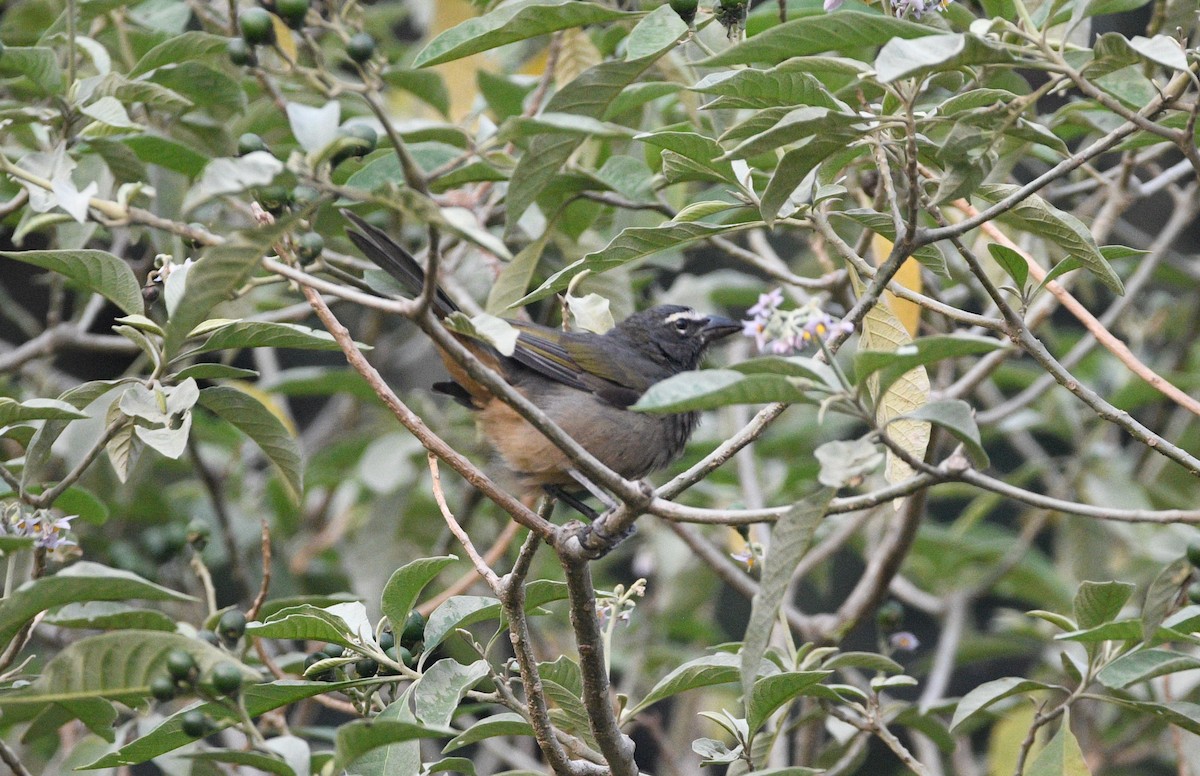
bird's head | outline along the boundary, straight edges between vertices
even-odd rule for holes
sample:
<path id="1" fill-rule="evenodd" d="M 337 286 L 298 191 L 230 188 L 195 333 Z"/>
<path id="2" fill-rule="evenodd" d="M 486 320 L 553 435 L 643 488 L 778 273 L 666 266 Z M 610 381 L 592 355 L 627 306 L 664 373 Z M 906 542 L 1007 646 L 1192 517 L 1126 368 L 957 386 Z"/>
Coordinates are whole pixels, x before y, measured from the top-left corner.
<path id="1" fill-rule="evenodd" d="M 710 344 L 742 329 L 740 322 L 720 316 L 704 314 L 688 307 L 676 305 L 660 305 L 630 316 L 609 332 L 607 336 L 616 337 L 629 343 L 652 359 L 667 366 L 673 373 L 695 369 Z"/>

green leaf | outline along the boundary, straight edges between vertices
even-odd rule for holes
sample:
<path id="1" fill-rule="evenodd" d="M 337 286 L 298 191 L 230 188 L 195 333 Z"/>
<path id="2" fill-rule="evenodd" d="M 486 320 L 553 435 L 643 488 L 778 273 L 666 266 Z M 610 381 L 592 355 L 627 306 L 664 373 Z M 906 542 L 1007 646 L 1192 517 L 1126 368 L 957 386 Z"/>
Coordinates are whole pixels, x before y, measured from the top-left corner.
<path id="1" fill-rule="evenodd" d="M 1193 570 L 1191 565 L 1186 558 L 1179 558 L 1164 568 L 1152 582 L 1147 591 L 1141 619 L 1142 623 L 1143 640 L 1149 641 L 1155 634 L 1160 626 L 1175 607 L 1191 579 Z"/>
<path id="2" fill-rule="evenodd" d="M 744 697 L 751 698 L 761 660 L 764 654 L 796 565 L 811 546 L 816 529 L 824 517 L 835 491 L 831 488 L 822 488 L 793 506 L 779 518 L 771 532 L 770 550 L 764 561 L 759 588 L 752 601 L 749 621 L 741 654 L 740 670 Z"/>
<path id="3" fill-rule="evenodd" d="M 188 31 L 170 37 L 150 50 L 138 61 L 127 75 L 131 79 L 164 66 L 177 66 L 185 62 L 206 58 L 225 51 L 228 39 L 224 37 L 200 31 Z"/>
<path id="4" fill-rule="evenodd" d="M 1020 291 L 1024 291 L 1029 272 L 1028 263 L 1017 251 L 996 243 L 989 243 L 988 248 L 994 259 L 1014 282 L 1016 288 Z"/>
<path id="5" fill-rule="evenodd" d="M 429 763 L 427 773 L 433 773 L 448 772 L 460 774 L 464 776 L 476 776 L 476 773 L 473 761 L 463 757 L 449 757 L 433 763 Z"/>
<path id="6" fill-rule="evenodd" d="M 833 672 L 827 670 L 780 673 L 758 679 L 754 683 L 747 712 L 747 722 L 752 736 L 762 727 L 773 713 L 786 703 L 804 694 L 804 690 L 828 677 Z"/>
<path id="7" fill-rule="evenodd" d="M 895 225 L 891 217 L 883 213 L 867 209 L 854 209 L 845 211 L 834 211 L 833 216 L 847 218 L 894 242 L 896 238 Z M 934 245 L 926 245 L 914 251 L 911 256 L 934 273 L 942 277 L 949 277 L 945 259 L 940 250 Z"/>
<path id="8" fill-rule="evenodd" d="M 1132 700 L 1112 695 L 1102 697 L 1105 702 L 1155 716 L 1196 735 L 1200 735 L 1200 704 L 1189 702 L 1176 702 L 1158 703 Z"/>
<path id="9" fill-rule="evenodd" d="M 940 426 L 961 441 L 976 468 L 983 469 L 989 465 L 989 458 L 981 443 L 979 432 L 971 406 L 964 401 L 955 399 L 930 402 L 909 413 L 889 421 L 888 423 L 903 419 L 928 422 Z"/>
<path id="10" fill-rule="evenodd" d="M 773 27 L 696 64 L 706 67 L 760 63 L 777 64 L 793 57 L 820 54 L 831 51 L 852 51 L 866 47 L 882 45 L 893 39 L 912 39 L 938 34 L 938 29 L 908 21 L 875 14 L 852 11 L 841 12 L 802 17 Z"/>
<path id="11" fill-rule="evenodd" d="M 959 701 L 949 728 L 953 733 L 959 726 L 994 703 L 1012 696 L 1041 690 L 1062 689 L 1044 683 L 1020 677 L 1007 677 L 987 682 L 973 689 Z"/>
<path id="12" fill-rule="evenodd" d="M 1091 776 L 1091 771 L 1088 766 L 1078 743 L 1070 730 L 1070 714 L 1068 709 L 1063 715 L 1059 729 L 1034 760 L 1026 772 L 1027 776 Z"/>
<path id="13" fill-rule="evenodd" d="M 729 369 L 706 369 L 674 375 L 651 386 L 630 409 L 643 412 L 672 413 L 711 409 L 739 404 L 757 404 L 775 402 L 795 403 L 812 401 L 803 388 L 792 378 L 774 374 L 747 374 Z"/>
<path id="14" fill-rule="evenodd" d="M 631 13 L 616 10 L 588 2 L 568 2 L 548 3 L 543 0 L 531 0 L 502 6 L 485 15 L 462 22 L 437 36 L 413 60 L 413 67 L 425 67 L 454 60 L 511 43 L 551 33 L 560 30 L 634 17 Z"/>
<path id="15" fill-rule="evenodd" d="M 325 331 L 288 323 L 260 321 L 229 321 L 214 330 L 203 343 L 196 348 L 186 351 L 188 356 L 219 350 L 266 347 L 327 351 L 338 351 L 340 347 L 330 334 Z M 360 349 L 370 349 L 365 345 L 360 345 Z"/>
<path id="16" fill-rule="evenodd" d="M 259 376 L 258 371 L 234 367 L 219 363 L 211 363 L 207 362 L 194 364 L 178 371 L 173 376 L 177 383 L 187 379 L 200 380 L 251 380 Z"/>
<path id="17" fill-rule="evenodd" d="M 525 295 L 547 244 L 554 232 L 550 229 L 546 229 L 539 238 L 533 241 L 519 252 L 501 271 L 489 291 L 486 307 L 486 311 L 494 315 L 498 315 L 518 304 L 519 300 Z"/>
<path id="18" fill-rule="evenodd" d="M 730 161 L 722 159 L 723 149 L 714 139 L 694 132 L 670 131 L 657 131 L 638 134 L 635 139 L 645 144 L 678 154 L 711 174 L 712 180 L 738 185 L 737 180 Z"/>
<path id="19" fill-rule="evenodd" d="M 144 314 L 144 305 L 140 284 L 127 263 L 118 257 L 106 252 L 97 250 L 39 250 L 35 251 L 2 251 L 0 255 L 9 258 L 56 272 L 78 283 L 88 290 L 102 295 L 127 314 Z"/>
<path id="20" fill-rule="evenodd" d="M 882 48 L 875 62 L 875 68 L 878 79 L 885 84 L 902 78 L 942 70 L 949 70 L 972 65 L 1011 63 L 1014 57 L 1007 50 L 991 44 L 984 39 L 975 35 L 963 33 L 932 34 L 915 40 L 895 38 L 887 42 Z"/>
<path id="21" fill-rule="evenodd" d="M 833 669 L 855 668 L 887 673 L 901 673 L 904 669 L 900 664 L 884 655 L 868 652 L 840 652 L 821 664 L 822 669 Z"/>
<path id="22" fill-rule="evenodd" d="M 634 719 L 642 711 L 657 702 L 685 691 L 692 689 L 737 681 L 739 677 L 740 657 L 734 653 L 718 652 L 686 662 L 673 670 L 657 682 L 653 688 L 637 703 L 624 711 L 622 720 Z"/>
<path id="23" fill-rule="evenodd" d="M 212 159 L 188 146 L 165 137 L 144 133 L 121 140 L 141 161 L 183 174 L 190 179 L 195 178 Z"/>
<path id="24" fill-rule="evenodd" d="M 99 601 L 91 601 L 64 605 L 48 613 L 43 622 L 63 628 L 82 628 L 98 630 L 151 630 L 169 632 L 174 632 L 176 625 L 174 620 L 161 612 L 155 610 L 136 608 L 119 602 Z"/>
<path id="25" fill-rule="evenodd" d="M 281 610 L 259 622 L 247 623 L 246 632 L 258 637 L 268 638 L 322 641 L 352 648 L 360 647 L 359 639 L 344 619 L 322 608 L 306 604 L 301 604 Z"/>
<path id="26" fill-rule="evenodd" d="M 546 297 L 566 289 L 575 275 L 585 270 L 598 274 L 667 249 L 679 249 L 686 245 L 716 235 L 725 235 L 762 226 L 762 222 L 751 222 L 728 225 L 717 225 L 705 223 L 669 221 L 657 227 L 630 227 L 623 230 L 605 248 L 587 255 L 552 275 L 537 289 L 520 300 L 518 304 L 523 305 Z"/>
<path id="27" fill-rule="evenodd" d="M 0 75 L 9 76 L 26 76 L 38 89 L 43 95 L 55 95 L 63 93 L 64 79 L 55 50 L 49 47 L 40 47 L 6 46 L 0 60 Z"/>
<path id="28" fill-rule="evenodd" d="M 661 54 L 674 45 L 673 41 L 661 50 L 635 60 L 605 62 L 588 69 L 554 94 L 544 108 L 544 112 L 572 114 L 600 119 L 626 86 L 634 82 Z M 534 138 L 512 173 L 506 200 L 508 231 L 512 231 L 520 218 L 583 140 L 579 135 L 552 133 Z"/>
<path id="29" fill-rule="evenodd" d="M 450 109 L 450 94 L 441 75 L 437 72 L 414 69 L 405 69 L 392 67 L 385 70 L 381 78 L 389 85 L 406 91 L 434 108 L 444 116 L 448 116 Z"/>
<path id="30" fill-rule="evenodd" d="M 171 715 L 149 733 L 85 766 L 88 769 L 111 768 L 142 763 L 190 743 L 196 740 L 182 731 L 181 717 L 194 707 L 216 720 L 219 727 L 224 728 L 239 721 L 237 715 L 223 702 L 214 701 L 183 709 Z M 266 684 L 249 685 L 242 689 L 242 698 L 250 716 L 255 717 L 270 711 L 314 696 L 377 683 L 375 679 L 328 683 L 285 679 Z"/>
<path id="31" fill-rule="evenodd" d="M 420 558 L 406 564 L 395 571 L 384 586 L 381 596 L 381 605 L 382 611 L 392 625 L 393 632 L 398 633 L 402 631 L 408 616 L 425 587 L 447 566 L 459 559 L 455 555 L 436 557 Z"/>
<path id="32" fill-rule="evenodd" d="M 1082 629 L 1074 629 L 1054 636 L 1055 640 L 1070 640 L 1086 644 L 1107 641 L 1137 641 L 1141 639 L 1142 633 L 1140 621 L 1131 619 L 1106 622 L 1090 628 Z"/>
<path id="33" fill-rule="evenodd" d="M 1110 689 L 1123 689 L 1133 684 L 1150 680 L 1156 677 L 1187 670 L 1200 668 L 1200 659 L 1184 653 L 1160 649 L 1143 649 L 1119 656 L 1101 669 L 1095 677 L 1099 682 Z"/>
<path id="34" fill-rule="evenodd" d="M 635 60 L 646 57 L 653 57 L 672 46 L 690 31 L 688 26 L 670 6 L 660 5 L 640 20 L 625 39 L 625 60 Z"/>
<path id="35" fill-rule="evenodd" d="M 1005 343 L 992 338 L 963 333 L 948 335 L 936 335 L 918 338 L 893 350 L 858 350 L 854 356 L 855 378 L 861 382 L 870 375 L 880 371 L 880 390 L 885 390 L 899 377 L 913 368 L 948 359 L 984 354 L 1005 347 Z"/>
<path id="36" fill-rule="evenodd" d="M 481 660 L 465 665 L 449 658 L 438 661 L 426 669 L 413 688 L 412 694 L 415 714 L 419 721 L 432 726 L 448 726 L 465 693 L 489 675 L 490 669 L 487 661 Z"/>
<path id="37" fill-rule="evenodd" d="M 532 727 L 524 718 L 517 714 L 508 712 L 504 712 L 484 718 L 448 742 L 442 751 L 447 753 L 471 744 L 493 737 L 526 737 L 534 735 Z"/>
<path id="38" fill-rule="evenodd" d="M 194 601 L 192 597 L 153 583 L 131 572 L 114 569 L 89 561 L 80 561 L 50 576 L 27 582 L 15 590 L 0 606 L 0 644 L 8 644 L 25 623 L 42 611 L 65 604 L 89 601 L 157 600 Z"/>
<path id="39" fill-rule="evenodd" d="M 747 159 L 770 152 L 787 145 L 816 136 L 827 138 L 835 137 L 847 139 L 861 135 L 865 128 L 861 118 L 853 114 L 840 112 L 817 106 L 802 106 L 786 113 L 770 128 L 746 138 L 723 156 L 729 159 Z"/>
<path id="40" fill-rule="evenodd" d="M 256 443 L 267 457 L 278 469 L 293 501 L 298 501 L 303 489 L 303 468 L 297 443 L 279 418 L 256 398 L 240 390 L 225 386 L 211 386 L 201 390 L 199 400 L 200 405 L 230 423 Z"/>
<path id="41" fill-rule="evenodd" d="M 1091 628 L 1112 620 L 1118 615 L 1136 588 L 1132 583 L 1114 581 L 1104 582 L 1083 581 L 1075 597 L 1073 609 L 1075 618 L 1081 628 Z"/>
<path id="42" fill-rule="evenodd" d="M 1036 194 L 1023 199 L 1000 218 L 1028 232 L 1045 238 L 1057 244 L 1078 260 L 1116 294 L 1123 294 L 1123 284 L 1100 251 L 1087 227 L 1074 216 L 1056 208 Z M 998 202 L 1020 188 L 1010 184 L 985 184 L 976 191 L 979 197 L 989 202 Z"/>
<path id="43" fill-rule="evenodd" d="M 179 756 L 190 760 L 246 766 L 256 771 L 273 774 L 277 776 L 295 776 L 295 771 L 278 755 L 254 751 L 249 751 L 225 749 L 186 753 Z"/>
<path id="44" fill-rule="evenodd" d="M 184 292 L 167 323 L 164 350 L 169 360 L 174 357 L 194 328 L 208 318 L 209 314 L 216 305 L 228 299 L 249 277 L 280 230 L 276 227 L 259 229 L 227 243 L 210 249 L 188 271 Z"/>
<path id="45" fill-rule="evenodd" d="M 13 707 L 39 707 L 49 703 L 60 703 L 97 698 L 106 698 L 131 705 L 148 695 L 150 682 L 154 677 L 165 674 L 168 654 L 179 649 L 195 658 L 202 681 L 217 665 L 228 664 L 238 667 L 247 682 L 259 681 L 258 673 L 244 666 L 229 654 L 198 639 L 174 633 L 122 630 L 81 639 L 67 646 L 49 661 L 38 678 L 30 686 L 0 696 L 0 708 L 4 709 L 6 719 Z"/>
<path id="46" fill-rule="evenodd" d="M 426 624 L 424 640 L 426 652 L 430 652 L 457 628 L 476 622 L 500 617 L 500 604 L 495 598 L 482 596 L 455 596 L 446 600 L 431 613 Z"/>
<path id="47" fill-rule="evenodd" d="M 844 150 L 847 144 L 844 138 L 830 138 L 814 137 L 799 147 L 788 150 L 780 159 L 762 195 L 760 203 L 760 212 L 765 223 L 770 226 L 779 217 L 784 206 L 815 168 L 838 151 Z M 801 192 L 803 199 L 807 200 L 809 191 Z"/>
<path id="48" fill-rule="evenodd" d="M 821 106 L 832 110 L 839 108 L 839 102 L 809 70 L 812 58 L 797 57 L 767 70 L 751 69 L 719 71 L 703 78 L 691 90 L 704 94 L 718 95 L 716 99 L 704 106 L 708 109 L 726 109 L 739 108 L 766 109 L 778 106 L 799 105 Z M 864 63 L 828 58 L 819 58 L 844 63 L 849 77 L 868 69 Z"/>
<path id="49" fill-rule="evenodd" d="M 79 412 L 73 405 L 60 400 L 35 398 L 20 402 L 7 397 L 0 397 L 0 427 L 8 426 L 13 424 L 35 420 L 69 420 L 80 419 L 88 417 L 85 413 Z"/>
<path id="50" fill-rule="evenodd" d="M 341 772 L 370 751 L 396 743 L 427 738 L 453 737 L 457 731 L 449 728 L 439 728 L 401 720 L 389 720 L 370 719 L 355 721 L 340 725 L 337 729 L 336 740 L 336 754 L 333 771 Z"/>

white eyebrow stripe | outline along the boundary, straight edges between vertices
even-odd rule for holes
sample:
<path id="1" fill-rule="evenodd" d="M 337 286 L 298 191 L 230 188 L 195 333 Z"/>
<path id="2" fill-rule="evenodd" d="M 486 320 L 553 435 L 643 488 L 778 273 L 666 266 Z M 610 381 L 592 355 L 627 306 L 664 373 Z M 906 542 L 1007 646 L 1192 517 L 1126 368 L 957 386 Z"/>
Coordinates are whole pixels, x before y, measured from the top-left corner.
<path id="1" fill-rule="evenodd" d="M 678 320 L 683 319 L 697 321 L 703 320 L 706 316 L 692 309 L 688 309 L 668 315 L 664 320 L 667 323 L 672 323 Z"/>

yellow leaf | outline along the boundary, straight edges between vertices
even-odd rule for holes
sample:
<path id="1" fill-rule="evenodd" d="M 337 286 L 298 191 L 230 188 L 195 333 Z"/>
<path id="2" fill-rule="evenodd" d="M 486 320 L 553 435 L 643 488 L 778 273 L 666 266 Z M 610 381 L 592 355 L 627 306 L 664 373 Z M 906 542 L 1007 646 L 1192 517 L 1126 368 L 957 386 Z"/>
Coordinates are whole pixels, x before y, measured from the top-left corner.
<path id="1" fill-rule="evenodd" d="M 899 420 L 888 424 L 892 419 L 912 412 L 929 402 L 930 384 L 927 372 L 923 366 L 909 371 L 893 383 L 882 396 L 878 396 L 878 378 L 873 376 L 869 384 L 876 407 L 876 421 L 880 427 L 887 425 L 887 434 L 913 457 L 919 459 L 924 457 L 930 436 L 930 424 L 922 421 Z M 909 332 L 886 304 L 876 304 L 863 319 L 859 345 L 859 350 L 893 351 L 912 342 Z M 896 483 L 912 477 L 915 471 L 889 449 L 886 457 L 885 476 L 889 482 Z M 857 292 L 861 293 L 864 284 L 852 271 L 851 276 Z"/>
<path id="2" fill-rule="evenodd" d="M 898 319 L 912 337 L 917 337 L 922 309 L 918 304 L 899 298 L 890 292 L 885 292 L 884 299 Z M 922 291 L 921 264 L 910 257 L 900 267 L 893 279 L 898 285 L 918 293 Z M 893 242 L 877 234 L 872 238 L 872 250 L 876 267 L 891 253 Z"/>

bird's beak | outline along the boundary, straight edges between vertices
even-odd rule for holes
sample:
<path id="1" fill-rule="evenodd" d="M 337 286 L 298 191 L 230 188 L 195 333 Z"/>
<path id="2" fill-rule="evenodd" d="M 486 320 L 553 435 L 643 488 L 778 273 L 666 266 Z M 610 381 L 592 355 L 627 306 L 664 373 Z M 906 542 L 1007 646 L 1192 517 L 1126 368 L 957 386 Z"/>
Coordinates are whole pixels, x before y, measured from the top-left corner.
<path id="1" fill-rule="evenodd" d="M 721 316 L 708 316 L 702 331 L 706 342 L 714 342 L 742 330 L 743 326 L 740 322 Z"/>

